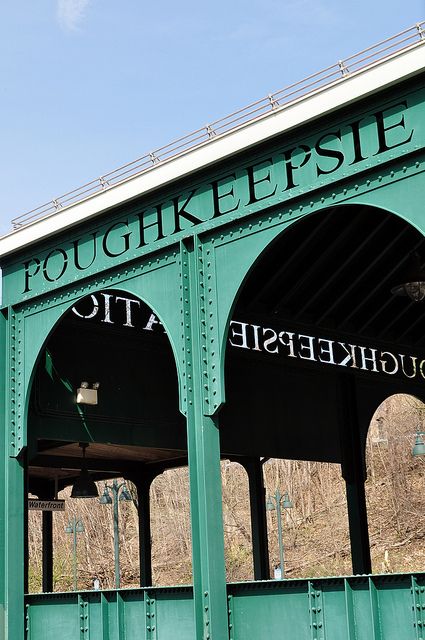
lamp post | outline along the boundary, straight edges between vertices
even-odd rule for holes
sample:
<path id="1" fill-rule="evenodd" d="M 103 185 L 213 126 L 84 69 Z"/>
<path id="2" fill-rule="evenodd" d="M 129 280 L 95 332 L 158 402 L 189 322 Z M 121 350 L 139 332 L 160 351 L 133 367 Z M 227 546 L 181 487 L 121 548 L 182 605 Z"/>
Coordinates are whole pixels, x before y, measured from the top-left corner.
<path id="1" fill-rule="evenodd" d="M 73 534 L 73 577 L 74 591 L 76 591 L 78 587 L 77 582 L 77 533 L 81 533 L 84 532 L 84 526 L 81 520 L 77 519 L 75 515 L 65 528 L 65 532 L 69 534 Z"/>
<path id="2" fill-rule="evenodd" d="M 412 302 L 421 302 L 425 297 L 425 272 L 421 263 L 421 258 L 418 252 L 414 252 L 409 255 L 407 269 L 402 279 L 402 282 L 391 289 L 391 293 L 394 295 L 409 297 Z"/>
<path id="3" fill-rule="evenodd" d="M 105 483 L 103 494 L 100 499 L 100 504 L 113 504 L 113 515 L 114 537 L 114 549 L 115 571 L 115 588 L 120 588 L 120 573 L 119 550 L 119 522 L 118 501 L 132 501 L 131 495 L 129 493 L 125 482 L 119 483 L 115 478 L 110 486 Z"/>
<path id="4" fill-rule="evenodd" d="M 292 508 L 293 505 L 286 490 L 282 497 L 282 495 L 277 488 L 274 495 L 268 497 L 266 505 L 266 509 L 270 511 L 275 510 L 277 514 L 278 536 L 280 560 L 281 575 L 279 579 L 284 579 L 285 575 L 284 562 L 284 549 L 282 533 L 282 513 L 281 508 L 288 509 Z"/>

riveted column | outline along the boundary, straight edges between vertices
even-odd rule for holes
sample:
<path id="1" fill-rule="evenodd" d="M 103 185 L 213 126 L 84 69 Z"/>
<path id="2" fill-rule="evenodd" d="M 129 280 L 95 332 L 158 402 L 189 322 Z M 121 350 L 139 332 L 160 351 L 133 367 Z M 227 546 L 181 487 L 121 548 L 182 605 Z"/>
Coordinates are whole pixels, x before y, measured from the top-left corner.
<path id="1" fill-rule="evenodd" d="M 21 329 L 17 320 L 14 310 L 10 308 L 7 316 L 0 313 L 0 383 L 1 431 L 3 439 L 0 466 L 1 471 L 0 486 L 0 637 L 20 639 L 24 637 L 24 624 L 25 620 L 24 603 L 24 473 L 23 453 L 16 427 L 17 423 L 22 417 L 22 399 L 17 390 L 18 380 L 22 380 L 23 370 L 23 357 Z"/>
<path id="2" fill-rule="evenodd" d="M 28 458 L 28 450 L 25 450 L 24 462 L 25 472 L 24 477 L 23 508 L 24 518 L 23 525 L 24 529 L 23 533 L 24 545 L 24 593 L 28 593 L 29 589 L 29 551 L 28 528 L 29 513 L 28 510 L 28 472 L 27 474 L 28 464 L 27 462 Z"/>
<path id="3" fill-rule="evenodd" d="M 188 449 L 191 507 L 192 546 L 196 640 L 225 640 L 228 636 L 228 619 L 226 591 L 220 462 L 220 447 L 218 423 L 215 415 L 207 415 L 213 410 L 214 386 L 217 382 L 217 374 L 212 374 L 210 355 L 212 340 L 207 323 L 212 321 L 216 300 L 204 277 L 206 256 L 201 242 L 196 239 L 194 243 L 190 241 L 181 244 L 182 336 L 184 355 L 183 384 L 187 410 Z"/>
<path id="4" fill-rule="evenodd" d="M 7 328 L 5 316 L 0 312 L 0 420 L 1 445 L 0 456 L 0 638 L 7 638 L 6 597 L 6 586 L 7 582 L 6 573 L 6 528 L 7 524 L 6 515 L 6 477 L 8 441 L 8 429 L 6 428 L 5 403 L 5 389 L 7 365 L 6 336 L 6 330 Z"/>
<path id="5" fill-rule="evenodd" d="M 6 626 L 7 632 L 5 637 L 20 639 L 24 637 L 24 566 L 25 562 L 24 553 L 24 466 L 18 458 L 9 458 L 7 462 L 5 491 L 6 495 L 5 503 L 6 515 L 4 522 L 5 528 L 5 572 L 4 576 L 6 580 Z"/>
<path id="6" fill-rule="evenodd" d="M 262 466 L 260 458 L 244 458 L 241 462 L 245 469 L 248 475 L 251 518 L 252 545 L 253 551 L 254 575 L 254 580 L 265 580 L 270 578 L 268 550 L 267 522 L 266 518 L 265 497 L 265 491 Z"/>

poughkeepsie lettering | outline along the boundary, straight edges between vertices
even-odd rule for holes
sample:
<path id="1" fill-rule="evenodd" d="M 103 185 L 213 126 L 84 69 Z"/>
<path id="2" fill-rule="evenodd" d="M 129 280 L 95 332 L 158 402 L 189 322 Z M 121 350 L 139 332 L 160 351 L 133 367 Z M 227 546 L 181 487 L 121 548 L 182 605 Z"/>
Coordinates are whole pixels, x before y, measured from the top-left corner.
<path id="1" fill-rule="evenodd" d="M 111 264 L 137 256 L 148 246 L 230 213 L 249 213 L 258 202 L 265 207 L 289 199 L 296 188 L 325 184 L 328 176 L 336 179 L 353 171 L 352 167 L 370 162 L 374 158 L 412 141 L 415 130 L 409 123 L 407 101 L 400 101 L 392 106 L 327 131 L 316 137 L 274 152 L 268 157 L 216 179 L 146 208 L 135 209 L 125 217 L 41 254 L 33 256 L 23 262 L 22 294 L 27 294 L 37 287 L 55 284 L 67 275 L 77 275 L 101 263 L 103 268 L 109 259 Z"/>

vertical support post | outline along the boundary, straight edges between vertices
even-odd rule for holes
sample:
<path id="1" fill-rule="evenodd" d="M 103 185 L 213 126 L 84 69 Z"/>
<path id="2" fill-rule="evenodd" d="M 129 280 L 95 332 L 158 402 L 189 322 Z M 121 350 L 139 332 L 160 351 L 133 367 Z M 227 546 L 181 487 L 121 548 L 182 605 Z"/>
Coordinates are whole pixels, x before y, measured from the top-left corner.
<path id="1" fill-rule="evenodd" d="M 341 432 L 342 474 L 346 484 L 346 488 L 353 574 L 371 574 L 371 561 L 365 489 L 364 485 L 366 477 L 364 450 L 361 440 L 355 384 L 355 379 L 351 376 L 341 376 L 340 379 L 338 404 L 340 408 L 341 422 Z"/>
<path id="2" fill-rule="evenodd" d="M 266 497 L 264 484 L 262 464 L 260 459 L 254 458 L 240 460 L 248 475 L 251 518 L 251 526 L 253 557 L 254 571 L 254 580 L 266 580 L 270 578 L 268 547 L 268 540 L 266 510 Z"/>
<path id="3" fill-rule="evenodd" d="M 28 459 L 27 454 L 27 450 L 25 453 L 25 466 L 24 489 L 24 505 L 23 509 L 24 517 L 24 581 L 24 593 L 28 593 L 29 589 L 29 552 L 28 529 L 28 519 L 29 515 L 28 510 L 28 475 L 27 468 L 28 470 L 27 461 Z"/>
<path id="4" fill-rule="evenodd" d="M 6 535 L 7 521 L 6 498 L 7 493 L 5 487 L 6 486 L 7 460 L 6 450 L 8 452 L 8 430 L 4 408 L 6 395 L 5 391 L 6 381 L 7 362 L 6 349 L 6 318 L 0 311 L 0 407 L 2 407 L 0 414 L 1 451 L 0 456 L 0 638 L 7 638 L 7 624 L 6 603 L 7 595 L 6 560 L 7 556 L 6 549 Z"/>
<path id="5" fill-rule="evenodd" d="M 208 638 L 219 640 L 227 638 L 228 631 L 227 618 L 226 583 L 224 552 L 224 541 L 222 509 L 219 433 L 216 421 L 209 417 L 196 415 L 196 412 L 189 411 L 188 420 L 188 441 L 192 534 L 192 547 L 196 628 L 196 640 L 204 640 Z"/>
<path id="6" fill-rule="evenodd" d="M 6 632 L 4 638 L 24 638 L 24 632 L 24 546 L 24 466 L 19 458 L 7 458 L 6 483 L 4 490 L 6 496 L 5 503 L 6 515 L 2 523 L 5 528 L 5 572 L 2 577 L 5 582 L 5 624 Z"/>
<path id="7" fill-rule="evenodd" d="M 43 511 L 42 514 L 42 590 L 44 593 L 53 591 L 53 512 L 47 511 Z M 42 499 L 50 500 L 54 498 L 54 490 L 48 490 L 42 497 Z"/>
<path id="8" fill-rule="evenodd" d="M 191 511 L 192 543 L 196 640 L 224 640 L 228 638 L 228 621 L 224 545 L 220 459 L 220 442 L 217 418 L 207 414 L 206 400 L 209 387 L 208 368 L 208 351 L 204 341 L 205 330 L 201 318 L 204 314 L 207 302 L 205 298 L 206 293 L 202 279 L 203 263 L 202 245 L 195 237 L 195 246 L 191 241 L 181 246 L 182 298 L 182 331 L 184 358 L 183 394 L 186 400 Z M 215 302 L 211 294 L 208 301 L 209 309 Z"/>
<path id="9" fill-rule="evenodd" d="M 6 339 L 7 320 L 4 314 L 0 312 L 0 405 L 3 409 L 0 413 L 0 431 L 2 438 L 0 461 L 0 638 L 24 638 L 25 629 L 24 590 L 24 513 L 25 465 L 22 461 L 22 457 L 9 457 L 11 438 L 13 429 L 11 416 L 10 397 L 15 384 L 16 367 L 11 355 L 12 329 Z"/>
<path id="10" fill-rule="evenodd" d="M 50 511 L 43 511 L 42 514 L 42 592 L 53 592 L 53 513 Z"/>
<path id="11" fill-rule="evenodd" d="M 138 503 L 139 544 L 140 583 L 141 587 L 152 586 L 152 569 L 151 546 L 150 502 L 150 486 L 153 479 L 152 476 L 144 475 L 133 481 L 137 489 Z"/>

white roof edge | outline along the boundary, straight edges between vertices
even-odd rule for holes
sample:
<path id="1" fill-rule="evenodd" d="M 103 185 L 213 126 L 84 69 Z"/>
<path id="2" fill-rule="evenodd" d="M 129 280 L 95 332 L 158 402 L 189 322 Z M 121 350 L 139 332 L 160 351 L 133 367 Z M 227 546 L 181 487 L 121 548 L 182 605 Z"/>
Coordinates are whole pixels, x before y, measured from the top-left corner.
<path id="1" fill-rule="evenodd" d="M 283 106 L 214 139 L 204 145 L 157 165 L 147 172 L 137 175 L 102 192 L 94 194 L 47 217 L 39 219 L 0 238 L 0 256 L 5 256 L 38 241 L 98 215 L 110 209 L 168 184 L 257 144 L 309 121 L 313 120 L 416 74 L 425 69 L 425 46 L 420 42 L 407 49 L 392 55 L 352 74 Z"/>

